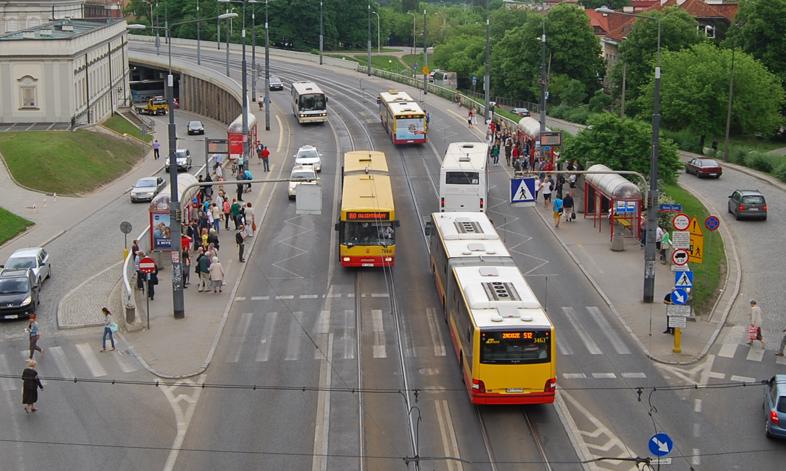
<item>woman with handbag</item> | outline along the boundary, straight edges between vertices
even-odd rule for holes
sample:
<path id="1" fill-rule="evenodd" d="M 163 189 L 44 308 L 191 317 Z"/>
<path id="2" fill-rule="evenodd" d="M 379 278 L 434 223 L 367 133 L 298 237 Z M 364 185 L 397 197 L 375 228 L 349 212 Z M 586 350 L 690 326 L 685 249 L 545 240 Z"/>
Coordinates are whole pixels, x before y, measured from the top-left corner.
<path id="1" fill-rule="evenodd" d="M 756 300 L 750 300 L 751 310 L 751 315 L 750 319 L 748 345 L 752 345 L 753 341 L 757 340 L 761 342 L 762 348 L 766 348 L 766 343 L 761 333 L 762 315 L 761 309 L 758 305 Z"/>
<path id="2" fill-rule="evenodd" d="M 117 331 L 118 328 L 116 323 L 112 319 L 111 313 L 107 307 L 102 307 L 102 312 L 104 316 L 104 327 L 102 339 L 102 349 L 99 351 L 103 352 L 106 351 L 106 341 L 108 336 L 112 346 L 111 351 L 115 351 L 115 345 L 113 337 L 113 333 Z"/>

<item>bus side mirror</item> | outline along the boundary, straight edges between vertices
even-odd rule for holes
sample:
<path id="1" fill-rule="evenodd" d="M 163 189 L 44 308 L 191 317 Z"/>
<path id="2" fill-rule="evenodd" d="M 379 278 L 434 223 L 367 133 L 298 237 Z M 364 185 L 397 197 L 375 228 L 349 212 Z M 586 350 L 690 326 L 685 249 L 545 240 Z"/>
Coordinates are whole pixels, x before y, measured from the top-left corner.
<path id="1" fill-rule="evenodd" d="M 329 97 L 326 96 L 325 99 L 326 104 L 329 100 Z"/>
<path id="2" fill-rule="evenodd" d="M 425 227 L 424 231 L 426 236 L 430 236 L 432 231 L 432 222 L 428 221 L 425 223 Z"/>

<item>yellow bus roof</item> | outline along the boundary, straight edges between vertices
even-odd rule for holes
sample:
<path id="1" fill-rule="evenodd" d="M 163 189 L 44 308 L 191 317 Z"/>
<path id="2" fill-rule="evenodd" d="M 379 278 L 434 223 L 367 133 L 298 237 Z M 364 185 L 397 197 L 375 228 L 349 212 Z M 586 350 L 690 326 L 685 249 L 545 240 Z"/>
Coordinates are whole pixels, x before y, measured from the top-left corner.
<path id="1" fill-rule="evenodd" d="M 373 174 L 344 175 L 341 205 L 342 216 L 342 220 L 345 220 L 346 212 L 367 212 L 382 211 L 391 213 L 390 218 L 395 218 L 394 210 L 394 203 L 391 185 L 391 180 L 389 176 Z"/>
<path id="2" fill-rule="evenodd" d="M 417 103 L 412 101 L 408 102 L 401 102 L 397 101 L 388 103 L 387 105 L 391 112 L 394 116 L 399 115 L 418 115 L 425 116 L 425 114 Z"/>
<path id="3" fill-rule="evenodd" d="M 382 173 L 387 175 L 389 171 L 384 153 L 379 151 L 373 151 L 364 150 L 360 151 L 351 151 L 344 154 L 344 174 L 361 173 L 366 173 L 366 168 L 371 173 Z"/>
<path id="4" fill-rule="evenodd" d="M 414 101 L 408 93 L 391 89 L 386 92 L 380 92 L 380 98 L 383 102 L 388 103 L 398 101 L 410 102 Z"/>

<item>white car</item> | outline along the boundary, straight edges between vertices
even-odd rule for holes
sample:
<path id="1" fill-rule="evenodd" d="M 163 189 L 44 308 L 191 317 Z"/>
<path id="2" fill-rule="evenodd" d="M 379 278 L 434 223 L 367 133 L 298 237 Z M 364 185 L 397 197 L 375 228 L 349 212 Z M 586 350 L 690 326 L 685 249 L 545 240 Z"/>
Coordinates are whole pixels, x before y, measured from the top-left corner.
<path id="1" fill-rule="evenodd" d="M 309 165 L 313 166 L 316 172 L 321 172 L 321 155 L 315 146 L 306 145 L 299 148 L 298 152 L 294 155 L 296 165 Z"/>
<path id="2" fill-rule="evenodd" d="M 147 202 L 152 201 L 156 194 L 163 189 L 166 184 L 163 177 L 145 177 L 139 179 L 135 184 L 130 191 L 130 199 L 132 203 L 139 202 Z"/>
<path id="3" fill-rule="evenodd" d="M 49 256 L 45 249 L 41 247 L 35 247 L 33 248 L 25 248 L 16 250 L 0 268 L 11 269 L 31 269 L 35 277 L 36 286 L 40 287 L 44 280 L 51 277 L 51 265 Z"/>
<path id="4" fill-rule="evenodd" d="M 291 172 L 288 185 L 288 195 L 289 199 L 296 199 L 296 192 L 298 185 L 307 184 L 315 185 L 319 184 L 319 179 L 312 165 L 295 165 Z"/>
<path id="5" fill-rule="evenodd" d="M 186 149 L 176 149 L 175 156 L 177 167 L 177 172 L 184 171 L 189 171 L 192 167 L 192 160 L 190 150 Z M 170 165 L 169 158 L 168 156 L 165 165 L 165 171 L 168 172 L 170 171 Z"/>

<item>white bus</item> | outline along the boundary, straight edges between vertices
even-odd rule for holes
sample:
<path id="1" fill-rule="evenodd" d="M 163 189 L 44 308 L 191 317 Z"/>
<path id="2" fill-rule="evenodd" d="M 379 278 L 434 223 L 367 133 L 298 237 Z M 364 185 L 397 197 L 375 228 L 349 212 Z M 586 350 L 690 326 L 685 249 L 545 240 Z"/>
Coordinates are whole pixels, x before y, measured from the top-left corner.
<path id="1" fill-rule="evenodd" d="M 487 170 L 488 144 L 477 142 L 456 142 L 450 144 L 443 159 L 440 172 L 439 205 L 439 212 L 466 211 L 474 211 L 485 212 L 487 204 Z"/>
<path id="2" fill-rule="evenodd" d="M 306 81 L 298 81 L 292 83 L 292 102 L 293 112 L 299 123 L 323 122 L 327 121 L 327 103 L 328 99 L 318 86 L 315 83 Z"/>

